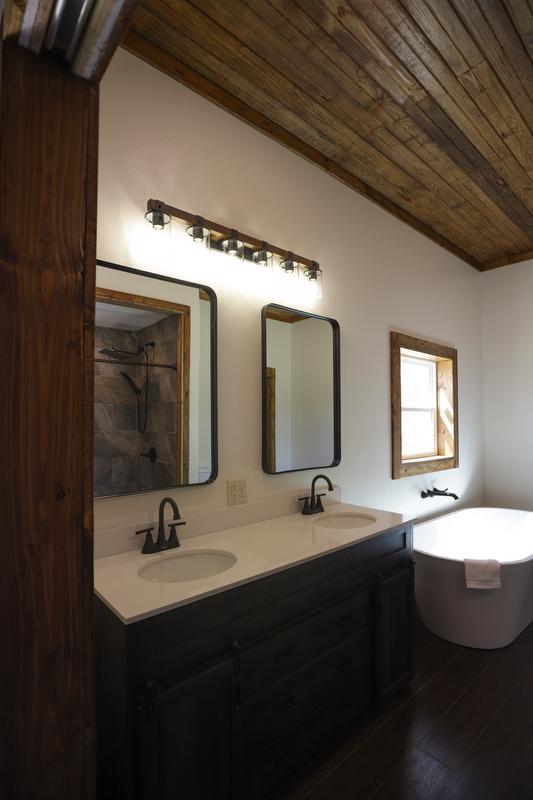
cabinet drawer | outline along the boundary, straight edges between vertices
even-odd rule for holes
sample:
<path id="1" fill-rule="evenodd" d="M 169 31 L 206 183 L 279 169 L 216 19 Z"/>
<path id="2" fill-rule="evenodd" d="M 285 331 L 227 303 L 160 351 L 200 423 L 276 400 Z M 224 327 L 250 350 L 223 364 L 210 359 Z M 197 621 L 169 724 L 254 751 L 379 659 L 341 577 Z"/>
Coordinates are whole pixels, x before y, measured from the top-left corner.
<path id="1" fill-rule="evenodd" d="M 244 700 L 246 701 L 275 683 L 306 666 L 310 660 L 334 646 L 350 638 L 359 630 L 369 627 L 372 622 L 374 590 L 372 586 L 368 586 L 350 596 L 310 612 L 308 616 L 254 643 L 241 653 L 241 676 Z"/>
<path id="2" fill-rule="evenodd" d="M 371 706 L 374 698 L 373 653 L 371 630 L 364 630 L 347 642 L 335 648 L 300 675 L 280 684 L 265 695 L 261 695 L 244 709 L 245 719 L 243 730 L 245 746 L 249 796 L 255 798 L 262 797 L 306 761 L 334 736 Z"/>
<path id="3" fill-rule="evenodd" d="M 268 691 L 259 695 L 244 707 L 246 740 L 254 745 L 270 741 L 292 727 L 295 722 L 305 723 L 319 710 L 326 710 L 347 698 L 354 700 L 360 691 L 366 699 L 371 675 L 372 645 L 370 628 L 364 628 L 355 636 L 330 650 L 301 672 L 277 684 Z"/>

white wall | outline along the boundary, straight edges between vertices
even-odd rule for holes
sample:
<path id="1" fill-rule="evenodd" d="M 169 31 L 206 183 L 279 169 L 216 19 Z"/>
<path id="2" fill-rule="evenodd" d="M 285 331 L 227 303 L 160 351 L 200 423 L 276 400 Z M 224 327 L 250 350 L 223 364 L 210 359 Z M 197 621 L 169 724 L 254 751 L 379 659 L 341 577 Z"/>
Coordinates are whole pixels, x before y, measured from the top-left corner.
<path id="1" fill-rule="evenodd" d="M 292 350 L 292 325 L 278 320 L 267 319 L 267 366 L 276 369 L 275 384 L 275 400 L 276 422 L 275 436 L 276 458 L 276 471 L 283 471 L 292 469 L 292 370 L 293 365 Z"/>
<path id="2" fill-rule="evenodd" d="M 421 501 L 420 489 L 435 484 L 455 490 L 468 505 L 482 501 L 482 468 L 480 342 L 480 275 L 459 260 L 301 158 L 123 51 L 117 52 L 101 86 L 98 258 L 191 278 L 191 265 L 176 255 L 165 260 L 158 258 L 156 236 L 142 218 L 147 198 L 154 197 L 246 231 L 318 260 L 324 268 L 323 297 L 315 304 L 289 296 L 287 303 L 338 319 L 341 329 L 342 438 L 343 452 L 341 466 L 328 472 L 349 501 L 409 513 L 430 513 L 449 506 L 451 500 Z M 219 478 L 212 486 L 179 490 L 174 493 L 185 513 L 226 504 L 226 479 L 247 478 L 250 501 L 308 486 L 312 472 L 270 477 L 261 471 L 260 308 L 271 300 L 282 301 L 281 291 L 274 297 L 266 284 L 245 277 L 231 283 L 229 266 L 219 260 L 208 278 L 198 269 L 198 280 L 211 283 L 219 297 Z M 389 366 L 388 335 L 391 327 L 456 346 L 459 352 L 460 469 L 436 476 L 390 480 Z M 96 527 L 153 519 L 160 493 L 96 502 Z"/>
<path id="3" fill-rule="evenodd" d="M 485 404 L 484 422 L 486 501 L 488 505 L 521 508 L 533 510 L 533 260 L 488 272 L 482 275 L 483 320 L 483 369 Z"/>
<path id="4" fill-rule="evenodd" d="M 333 331 L 329 322 L 312 318 L 291 324 L 292 338 L 293 387 L 292 394 L 293 462 L 295 466 L 309 464 L 320 466 L 333 463 L 334 457 L 334 442 L 333 361 Z"/>

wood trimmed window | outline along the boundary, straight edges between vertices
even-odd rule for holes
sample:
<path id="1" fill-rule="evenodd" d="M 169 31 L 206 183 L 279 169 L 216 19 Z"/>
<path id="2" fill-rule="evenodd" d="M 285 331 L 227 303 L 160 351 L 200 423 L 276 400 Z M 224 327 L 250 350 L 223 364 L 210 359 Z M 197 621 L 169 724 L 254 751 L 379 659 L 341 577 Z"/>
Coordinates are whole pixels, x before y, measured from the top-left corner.
<path id="1" fill-rule="evenodd" d="M 458 402 L 457 379 L 457 350 L 425 340 L 395 332 L 390 332 L 392 457 L 392 477 L 395 479 L 458 467 Z"/>

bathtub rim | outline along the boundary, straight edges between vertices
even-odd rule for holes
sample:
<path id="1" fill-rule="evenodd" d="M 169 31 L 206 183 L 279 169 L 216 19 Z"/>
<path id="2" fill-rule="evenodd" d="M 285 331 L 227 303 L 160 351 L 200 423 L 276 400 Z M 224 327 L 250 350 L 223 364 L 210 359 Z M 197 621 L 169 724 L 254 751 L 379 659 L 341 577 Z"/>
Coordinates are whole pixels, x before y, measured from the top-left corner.
<path id="1" fill-rule="evenodd" d="M 446 556 L 436 554 L 416 547 L 415 541 L 416 531 L 416 527 L 431 523 L 459 513 L 471 510 L 486 510 L 509 511 L 519 511 L 523 513 L 533 515 L 533 511 L 523 509 L 495 506 L 473 506 L 469 507 L 464 507 L 438 515 L 426 520 L 413 523 L 413 549 L 414 553 L 419 553 L 427 557 L 450 562 L 460 565 L 464 565 L 464 559 L 451 558 Z M 499 561 L 501 566 L 509 566 L 528 563 L 527 562 L 533 561 L 533 549 L 529 556 L 522 559 L 510 561 Z"/>

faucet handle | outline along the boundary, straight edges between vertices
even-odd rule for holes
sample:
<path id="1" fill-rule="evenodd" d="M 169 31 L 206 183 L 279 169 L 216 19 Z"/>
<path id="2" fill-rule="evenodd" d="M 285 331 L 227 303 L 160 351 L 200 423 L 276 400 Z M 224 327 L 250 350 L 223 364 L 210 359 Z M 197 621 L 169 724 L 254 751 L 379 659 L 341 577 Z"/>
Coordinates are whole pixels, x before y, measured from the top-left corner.
<path id="1" fill-rule="evenodd" d="M 308 515 L 309 513 L 309 500 L 310 500 L 309 496 L 305 496 L 307 497 L 302 497 L 298 498 L 298 501 L 304 501 L 302 512 L 303 515 Z"/>
<path id="2" fill-rule="evenodd" d="M 142 553 L 146 554 L 151 553 L 157 552 L 157 547 L 153 540 L 152 533 L 154 527 L 150 527 L 136 531 L 135 532 L 136 535 L 147 534 L 142 548 Z"/>
<path id="3" fill-rule="evenodd" d="M 320 512 L 324 511 L 324 509 L 321 498 L 327 495 L 325 494 L 327 493 L 316 494 L 316 501 L 315 508 Z"/>
<path id="4" fill-rule="evenodd" d="M 181 526 L 186 524 L 186 522 L 182 520 L 171 522 L 167 524 L 171 530 L 167 543 L 167 548 L 175 548 L 180 547 L 180 542 L 177 535 L 176 527 Z"/>

